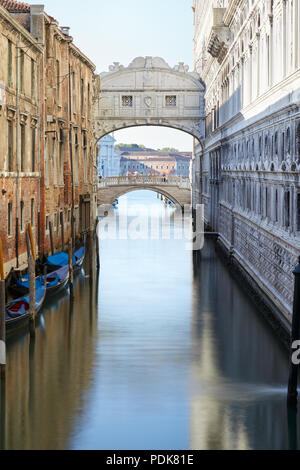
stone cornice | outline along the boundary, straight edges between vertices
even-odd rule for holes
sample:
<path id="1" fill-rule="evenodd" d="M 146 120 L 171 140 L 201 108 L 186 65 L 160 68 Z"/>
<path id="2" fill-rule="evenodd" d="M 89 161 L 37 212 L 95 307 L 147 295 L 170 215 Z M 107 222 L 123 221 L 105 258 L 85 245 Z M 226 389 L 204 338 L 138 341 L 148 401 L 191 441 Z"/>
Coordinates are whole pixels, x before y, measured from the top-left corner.
<path id="1" fill-rule="evenodd" d="M 95 64 L 85 55 L 82 53 L 74 43 L 70 42 L 70 50 L 74 57 L 78 58 L 94 72 L 95 72 L 96 68 Z"/>

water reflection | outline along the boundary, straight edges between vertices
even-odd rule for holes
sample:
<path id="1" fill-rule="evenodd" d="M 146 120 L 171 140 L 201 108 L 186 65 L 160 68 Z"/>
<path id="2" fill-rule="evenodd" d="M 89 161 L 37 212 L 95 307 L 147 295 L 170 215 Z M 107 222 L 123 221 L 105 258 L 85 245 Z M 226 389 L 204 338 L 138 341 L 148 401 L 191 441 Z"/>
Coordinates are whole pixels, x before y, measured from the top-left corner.
<path id="1" fill-rule="evenodd" d="M 178 227 L 173 223 L 170 240 L 164 239 L 163 234 L 168 232 L 167 224 L 173 209 L 163 206 L 152 193 L 138 192 L 127 196 L 126 202 L 152 204 L 162 224 L 161 236 L 155 239 L 121 239 L 100 241 L 101 263 L 100 279 L 95 276 L 95 257 L 87 256 L 83 271 L 76 281 L 74 302 L 70 303 L 67 293 L 48 303 L 43 311 L 34 342 L 27 334 L 21 334 L 9 343 L 6 386 L 1 388 L 1 426 L 0 447 L 8 449 L 273 449 L 297 448 L 297 417 L 286 411 L 286 387 L 288 375 L 288 355 L 254 306 L 217 256 L 212 242 L 207 242 L 203 251 L 195 254 L 186 251 L 186 240 L 176 238 Z M 119 214 L 124 210 L 125 199 L 120 199 Z"/>
<path id="2" fill-rule="evenodd" d="M 199 261 L 194 263 L 193 317 L 192 340 L 193 359 L 191 366 L 191 392 L 193 396 L 191 408 L 191 449 L 281 449 L 289 447 L 287 429 L 285 398 L 288 373 L 288 355 L 264 321 L 259 312 L 255 311 L 251 302 L 232 279 L 225 267 L 216 256 L 213 245 L 207 242 Z"/>
<path id="3" fill-rule="evenodd" d="M 1 447 L 7 449 L 67 449 L 69 437 L 73 427 L 73 419 L 81 410 L 84 406 L 85 392 L 89 387 L 92 380 L 93 363 L 97 325 L 97 309 L 95 303 L 95 293 L 89 292 L 86 280 L 82 276 L 77 279 L 76 288 L 76 298 L 74 304 L 70 304 L 68 294 L 61 295 L 44 309 L 35 339 L 31 339 L 28 334 L 13 339 L 8 345 L 8 360 L 6 384 L 6 410 L 1 409 L 2 420 Z M 92 298 L 94 306 L 89 305 Z"/>

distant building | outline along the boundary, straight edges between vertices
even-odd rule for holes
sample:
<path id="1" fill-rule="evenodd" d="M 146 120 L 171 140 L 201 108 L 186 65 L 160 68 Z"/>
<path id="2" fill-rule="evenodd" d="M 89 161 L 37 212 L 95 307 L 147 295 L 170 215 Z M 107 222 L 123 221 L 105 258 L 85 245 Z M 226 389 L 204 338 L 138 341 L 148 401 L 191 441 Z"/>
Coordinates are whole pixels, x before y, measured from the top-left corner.
<path id="1" fill-rule="evenodd" d="M 192 158 L 192 153 L 186 152 L 182 152 L 174 153 L 154 151 L 150 149 L 133 151 L 127 149 L 121 154 L 120 173 L 123 176 L 129 174 L 138 173 L 142 175 L 167 175 L 184 177 L 188 178 L 190 175 L 190 166 Z"/>
<path id="2" fill-rule="evenodd" d="M 120 175 L 120 168 L 121 152 L 115 149 L 115 145 L 116 139 L 112 135 L 108 135 L 99 140 L 99 145 L 100 149 L 98 159 L 98 176 L 103 178 L 108 177 L 116 176 Z"/>

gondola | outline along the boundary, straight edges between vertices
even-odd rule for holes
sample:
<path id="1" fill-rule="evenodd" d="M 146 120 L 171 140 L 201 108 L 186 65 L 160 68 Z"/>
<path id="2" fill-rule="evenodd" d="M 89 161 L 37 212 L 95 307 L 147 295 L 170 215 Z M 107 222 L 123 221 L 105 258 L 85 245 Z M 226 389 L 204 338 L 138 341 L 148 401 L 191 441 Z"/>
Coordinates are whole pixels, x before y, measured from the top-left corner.
<path id="1" fill-rule="evenodd" d="M 56 271 L 49 273 L 45 276 L 46 284 L 46 291 L 48 297 L 57 293 L 65 287 L 67 286 L 69 279 L 69 266 L 64 266 Z"/>
<path id="2" fill-rule="evenodd" d="M 45 264 L 51 268 L 56 267 L 54 268 L 59 269 L 63 267 L 68 265 L 69 261 L 68 253 L 62 252 L 49 257 L 48 257 Z M 79 270 L 82 266 L 85 256 L 85 249 L 83 246 L 73 253 L 73 269 L 75 270 Z"/>
<path id="3" fill-rule="evenodd" d="M 22 271 L 12 270 L 9 275 L 6 281 L 8 289 L 12 295 L 14 297 L 18 298 L 22 296 L 27 296 L 29 292 L 29 276 L 28 271 Z M 42 276 L 36 277 L 36 290 L 39 288 L 40 284 L 46 284 Z"/>
<path id="4" fill-rule="evenodd" d="M 6 328 L 7 332 L 11 332 L 11 331 L 24 326 L 28 323 L 30 317 L 29 310 L 29 301 L 30 303 L 29 295 L 23 297 L 16 300 L 11 301 L 6 307 Z M 36 286 L 36 301 L 35 306 L 36 310 L 36 314 L 38 314 L 42 307 L 46 294 L 46 287 L 42 278 L 38 278 Z"/>

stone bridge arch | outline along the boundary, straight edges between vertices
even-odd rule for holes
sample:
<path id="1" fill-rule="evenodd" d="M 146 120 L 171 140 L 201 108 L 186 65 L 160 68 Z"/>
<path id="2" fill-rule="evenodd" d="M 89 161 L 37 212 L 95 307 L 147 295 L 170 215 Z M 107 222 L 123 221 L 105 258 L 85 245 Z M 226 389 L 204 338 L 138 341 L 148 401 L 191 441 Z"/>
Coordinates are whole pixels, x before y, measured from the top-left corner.
<path id="1" fill-rule="evenodd" d="M 186 132 L 202 142 L 205 135 L 205 103 L 204 99 L 205 87 L 198 73 L 189 71 L 187 66 L 181 63 L 172 68 L 160 57 L 137 57 L 126 67 L 116 62 L 109 68 L 109 72 L 100 73 L 100 82 L 94 105 L 94 127 L 95 137 L 99 140 L 109 133 L 126 128 L 140 126 L 159 126 L 172 128 Z"/>
<path id="2" fill-rule="evenodd" d="M 137 183 L 137 184 L 130 180 L 132 177 L 125 178 L 121 177 L 122 178 L 105 178 L 103 185 L 98 192 L 97 205 L 103 207 L 111 206 L 115 200 L 126 194 L 135 191 L 145 190 L 154 192 L 165 196 L 177 206 L 183 208 L 191 205 L 191 187 L 188 179 L 175 178 L 168 184 L 162 184 L 158 181 L 154 181 L 150 183 L 142 182 Z"/>

